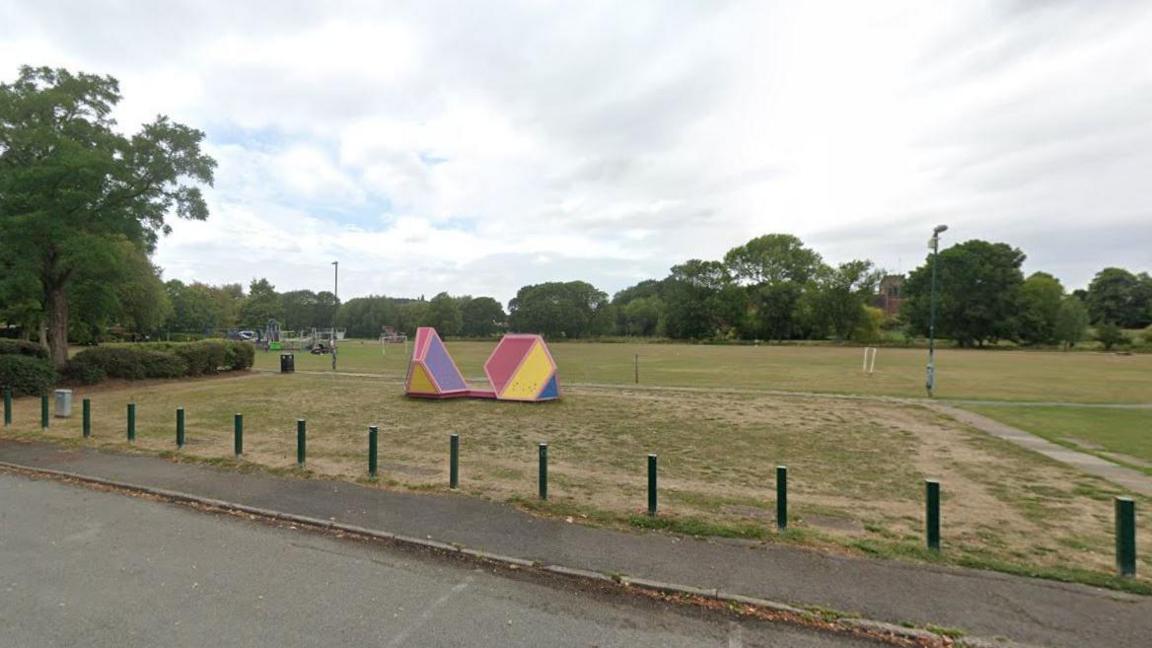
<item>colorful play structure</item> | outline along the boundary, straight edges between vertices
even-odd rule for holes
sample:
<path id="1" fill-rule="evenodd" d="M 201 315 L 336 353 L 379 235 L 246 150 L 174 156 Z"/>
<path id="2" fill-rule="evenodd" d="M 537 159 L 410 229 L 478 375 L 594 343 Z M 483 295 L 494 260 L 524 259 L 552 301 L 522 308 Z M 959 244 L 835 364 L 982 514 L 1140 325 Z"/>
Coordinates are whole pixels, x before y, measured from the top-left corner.
<path id="1" fill-rule="evenodd" d="M 417 330 L 406 382 L 406 394 L 412 397 L 440 399 L 464 397 L 531 402 L 538 402 L 559 399 L 556 365 L 542 337 L 534 334 L 509 334 L 504 336 L 483 365 L 490 389 L 474 389 L 464 378 L 435 329 L 431 327 L 421 327 Z"/>

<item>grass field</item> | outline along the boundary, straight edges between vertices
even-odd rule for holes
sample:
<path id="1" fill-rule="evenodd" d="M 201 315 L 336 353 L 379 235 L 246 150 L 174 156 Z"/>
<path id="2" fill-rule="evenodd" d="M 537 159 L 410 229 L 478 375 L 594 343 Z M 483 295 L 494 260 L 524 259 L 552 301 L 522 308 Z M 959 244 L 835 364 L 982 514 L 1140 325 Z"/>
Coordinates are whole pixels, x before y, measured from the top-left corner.
<path id="1" fill-rule="evenodd" d="M 46 437 L 56 441 L 151 453 L 230 466 L 365 481 L 366 425 L 381 425 L 381 487 L 446 491 L 448 435 L 462 435 L 462 491 L 577 521 L 618 526 L 656 526 L 680 532 L 806 544 L 834 550 L 934 560 L 922 550 L 923 478 L 941 478 L 944 492 L 944 549 L 942 561 L 1125 587 L 1152 593 L 1152 556 L 1142 551 L 1140 580 L 1121 583 L 1113 577 L 1112 498 L 1119 488 L 968 428 L 914 404 L 742 391 L 642 389 L 614 386 L 569 386 L 562 401 L 540 405 L 462 400 L 438 402 L 404 399 L 395 360 L 389 359 L 376 368 L 394 375 L 380 377 L 257 374 L 243 377 L 145 384 L 118 383 L 76 392 L 94 401 L 95 438 L 81 441 L 79 417 L 54 422 Z M 703 360 L 706 353 L 754 352 L 761 361 L 777 362 L 795 349 L 659 348 L 641 350 L 667 354 L 662 363 L 653 357 L 650 379 L 666 375 L 668 383 L 717 384 L 719 370 Z M 583 372 L 628 346 L 556 345 L 562 371 Z M 774 531 L 774 466 L 789 465 L 793 530 L 781 536 Z M 660 456 L 661 515 L 655 523 L 645 517 L 645 455 L 651 451 Z M 536 443 L 550 442 L 552 499 L 544 505 L 535 500 Z M 37 399 L 18 399 L 15 426 L 4 435 L 40 439 Z M 309 419 L 309 473 L 294 469 L 295 419 Z M 232 413 L 246 414 L 246 455 L 241 462 L 232 461 Z M 138 443 L 133 449 L 124 442 L 125 404 L 138 402 Z M 175 452 L 174 410 L 186 407 L 188 446 Z M 462 365 L 471 366 L 490 345 L 452 345 Z M 816 371 L 835 375 L 833 357 L 849 358 L 847 350 L 833 349 Z M 1142 515 L 1139 536 L 1152 538 L 1152 517 Z M 360 361 L 365 369 L 379 349 L 366 346 Z M 774 373 L 749 362 L 738 366 L 768 377 Z M 745 372 L 735 371 L 741 387 L 758 385 Z M 610 373 L 622 382 L 626 363 L 617 363 Z M 850 370 L 845 368 L 841 385 L 851 384 Z M 1148 510 L 1149 499 L 1138 498 L 1140 511 Z M 348 365 L 358 361 L 345 347 Z"/>
<path id="2" fill-rule="evenodd" d="M 908 397 L 924 397 L 924 349 L 881 348 L 874 375 L 866 376 L 861 373 L 862 349 L 853 347 L 815 346 L 726 346 L 667 344 L 558 343 L 550 346 L 560 369 L 561 384 L 599 384 L 626 385 L 634 382 L 634 356 L 640 354 L 640 383 L 644 385 L 863 394 Z M 1006 401 L 1059 401 L 1089 403 L 1152 403 L 1152 354 L 1126 356 L 1107 353 L 956 350 L 948 348 L 937 351 L 937 394 L 940 398 Z M 347 340 L 339 349 L 338 369 L 403 378 L 408 361 L 402 345 L 390 345 L 385 356 L 379 343 Z M 448 342 L 448 346 L 464 375 L 483 380 L 483 364 L 496 342 Z M 330 357 L 296 353 L 297 369 L 324 371 L 332 369 Z M 269 369 L 278 368 L 278 353 L 258 352 L 257 367 Z"/>
<path id="3" fill-rule="evenodd" d="M 1069 447 L 1101 456 L 1106 459 L 1152 474 L 1152 409 L 1111 409 L 1072 407 L 995 405 L 991 406 L 968 406 L 967 408 L 989 417 Z"/>

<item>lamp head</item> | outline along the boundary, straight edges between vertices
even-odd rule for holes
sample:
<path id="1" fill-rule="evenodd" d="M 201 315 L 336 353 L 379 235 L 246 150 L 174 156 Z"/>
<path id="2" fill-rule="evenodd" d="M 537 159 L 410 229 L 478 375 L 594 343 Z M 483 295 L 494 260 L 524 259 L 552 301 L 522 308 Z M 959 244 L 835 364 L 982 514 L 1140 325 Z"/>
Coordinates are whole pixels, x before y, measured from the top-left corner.
<path id="1" fill-rule="evenodd" d="M 933 230 L 933 235 L 938 235 L 948 230 L 948 225 L 937 225 Z"/>

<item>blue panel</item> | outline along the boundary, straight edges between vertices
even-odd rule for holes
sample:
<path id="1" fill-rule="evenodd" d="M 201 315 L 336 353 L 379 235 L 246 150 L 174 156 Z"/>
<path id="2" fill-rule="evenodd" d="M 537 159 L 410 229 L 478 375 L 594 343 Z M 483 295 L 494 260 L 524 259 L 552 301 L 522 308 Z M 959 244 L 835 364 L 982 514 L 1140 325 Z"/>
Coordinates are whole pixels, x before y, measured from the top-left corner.
<path id="1" fill-rule="evenodd" d="M 556 376 L 554 373 L 553 375 L 547 384 L 537 397 L 540 400 L 558 398 L 558 385 Z"/>
<path id="2" fill-rule="evenodd" d="M 437 338 L 431 338 L 425 357 L 424 363 L 431 373 L 442 392 L 460 390 L 468 387 L 452 360 L 442 342 Z"/>

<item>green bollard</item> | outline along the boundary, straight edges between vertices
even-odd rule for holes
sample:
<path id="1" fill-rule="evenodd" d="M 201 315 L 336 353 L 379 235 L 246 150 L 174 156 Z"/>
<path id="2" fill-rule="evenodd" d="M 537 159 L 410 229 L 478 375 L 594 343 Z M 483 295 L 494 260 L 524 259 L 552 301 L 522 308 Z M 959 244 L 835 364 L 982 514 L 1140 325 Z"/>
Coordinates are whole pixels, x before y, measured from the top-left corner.
<path id="1" fill-rule="evenodd" d="M 41 394 L 41 425 L 42 429 L 47 430 L 49 427 L 50 422 L 49 415 L 49 397 L 45 394 Z"/>
<path id="2" fill-rule="evenodd" d="M 127 406 L 127 441 L 134 444 L 136 437 L 136 403 L 129 403 Z"/>
<path id="3" fill-rule="evenodd" d="M 183 448 L 185 444 L 185 409 L 182 407 L 176 409 L 176 443 L 178 448 Z"/>
<path id="4" fill-rule="evenodd" d="M 368 440 L 369 444 L 368 455 L 368 471 L 370 478 L 375 479 L 378 474 L 378 468 L 377 464 L 378 458 L 378 426 L 369 426 L 369 436 Z"/>
<path id="5" fill-rule="evenodd" d="M 302 467 L 305 465 L 306 459 L 306 423 L 305 419 L 298 419 L 297 424 L 297 464 Z"/>
<path id="6" fill-rule="evenodd" d="M 458 489 L 459 483 L 459 434 L 452 434 L 450 437 L 450 489 Z"/>
<path id="7" fill-rule="evenodd" d="M 1131 497 L 1115 497 L 1115 525 L 1116 565 L 1118 573 L 1125 577 L 1136 577 L 1136 535 L 1135 502 Z"/>
<path id="8" fill-rule="evenodd" d="M 926 534 L 927 546 L 929 550 L 938 552 L 940 548 L 940 483 L 935 480 L 926 480 Z"/>
<path id="9" fill-rule="evenodd" d="M 655 516 L 657 513 L 657 454 L 649 454 L 647 458 L 647 479 L 648 501 L 648 516 Z"/>
<path id="10" fill-rule="evenodd" d="M 243 415 L 237 412 L 234 416 L 234 455 L 239 458 L 243 453 L 243 434 L 244 430 Z"/>
<path id="11" fill-rule="evenodd" d="M 539 464 L 538 475 L 539 500 L 548 500 L 548 443 L 541 442 L 538 446 Z"/>
<path id="12" fill-rule="evenodd" d="M 90 399 L 86 398 L 82 402 L 82 433 L 84 438 L 91 438 L 91 403 Z"/>
<path id="13" fill-rule="evenodd" d="M 778 530 L 783 531 L 787 529 L 788 522 L 787 467 L 779 464 L 776 468 L 776 517 Z"/>
<path id="14" fill-rule="evenodd" d="M 11 387 L 6 387 L 3 392 L 4 410 L 4 427 L 8 427 L 12 425 L 13 393 Z"/>

